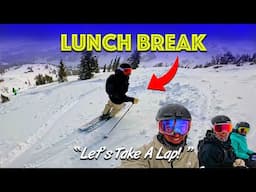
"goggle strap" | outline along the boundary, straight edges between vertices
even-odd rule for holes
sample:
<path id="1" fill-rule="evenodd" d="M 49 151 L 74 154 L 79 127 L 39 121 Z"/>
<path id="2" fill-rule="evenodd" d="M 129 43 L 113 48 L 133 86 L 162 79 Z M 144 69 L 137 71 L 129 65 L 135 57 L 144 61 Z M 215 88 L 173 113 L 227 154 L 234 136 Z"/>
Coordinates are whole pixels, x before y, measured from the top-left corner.
<path id="1" fill-rule="evenodd" d="M 126 70 L 124 69 L 132 69 L 130 68 L 124 68 L 118 67 L 119 70 L 124 71 Z"/>

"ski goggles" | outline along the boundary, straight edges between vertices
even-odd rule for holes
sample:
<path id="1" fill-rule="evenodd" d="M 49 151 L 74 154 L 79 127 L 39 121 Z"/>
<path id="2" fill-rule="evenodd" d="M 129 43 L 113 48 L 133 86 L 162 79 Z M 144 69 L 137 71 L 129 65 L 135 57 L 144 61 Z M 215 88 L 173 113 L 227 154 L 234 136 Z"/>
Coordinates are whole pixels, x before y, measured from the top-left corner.
<path id="1" fill-rule="evenodd" d="M 182 136 L 187 134 L 190 128 L 191 122 L 190 120 L 180 119 L 169 119 L 167 120 L 160 120 L 159 123 L 159 132 L 163 134 L 169 135 L 173 135 L 175 133 L 182 135 Z"/>
<path id="2" fill-rule="evenodd" d="M 230 133 L 232 130 L 232 124 L 230 123 L 217 123 L 219 124 L 214 124 L 213 127 L 214 131 L 217 132 L 223 132 L 224 131 Z"/>
<path id="3" fill-rule="evenodd" d="M 129 76 L 131 74 L 132 70 L 132 68 L 119 68 L 122 72 L 123 70 L 124 75 Z"/>
<path id="4" fill-rule="evenodd" d="M 247 134 L 249 132 L 249 128 L 247 127 L 241 127 L 237 128 L 238 133 L 243 134 Z"/>

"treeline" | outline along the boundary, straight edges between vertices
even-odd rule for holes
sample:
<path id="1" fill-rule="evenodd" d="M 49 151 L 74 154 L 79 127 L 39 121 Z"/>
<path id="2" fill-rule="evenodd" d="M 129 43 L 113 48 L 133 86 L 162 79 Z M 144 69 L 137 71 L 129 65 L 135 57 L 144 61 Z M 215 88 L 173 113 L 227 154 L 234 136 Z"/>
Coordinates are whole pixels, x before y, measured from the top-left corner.
<path id="1" fill-rule="evenodd" d="M 58 81 L 59 83 L 67 81 L 67 71 L 66 67 L 61 59 L 59 66 L 58 67 L 58 74 L 56 76 L 58 77 Z M 46 84 L 48 83 L 52 83 L 53 81 L 53 80 L 52 76 L 46 75 L 48 74 L 42 75 L 43 74 L 38 74 L 35 78 L 35 82 L 37 86 L 40 85 Z M 46 68 L 47 70 L 48 68 L 48 64 Z M 55 69 L 54 72 L 53 74 L 55 74 Z"/>
<path id="2" fill-rule="evenodd" d="M 217 68 L 218 66 L 231 64 L 232 65 L 241 66 L 244 64 L 242 63 L 249 62 L 251 66 L 252 65 L 256 64 L 256 53 L 251 54 L 244 54 L 238 55 L 240 54 L 234 55 L 229 51 L 223 54 L 219 54 L 215 56 L 213 56 L 210 62 L 208 62 L 204 65 L 201 64 L 199 65 L 194 66 L 193 68 L 205 68 L 217 65 L 219 65 L 215 67 Z"/>
<path id="3" fill-rule="evenodd" d="M 35 82 L 37 86 L 40 85 L 47 84 L 48 83 L 52 83 L 53 82 L 53 78 L 50 76 L 45 74 L 44 77 L 42 74 L 38 74 L 35 78 L 35 81 L 37 82 Z"/>
<path id="4" fill-rule="evenodd" d="M 78 79 L 82 80 L 91 79 L 94 75 L 95 73 L 99 73 L 102 68 L 102 72 L 109 72 L 114 71 L 118 68 L 121 63 L 121 58 L 116 56 L 116 57 L 111 60 L 110 63 L 106 64 L 101 68 L 99 66 L 97 56 L 93 54 L 94 53 L 90 51 L 86 51 L 81 54 L 80 63 L 78 66 L 78 69 L 68 69 L 66 65 L 64 64 L 63 60 L 60 60 L 60 64 L 58 66 L 58 72 L 53 73 L 56 75 L 57 81 L 60 83 L 67 81 L 68 81 L 67 76 L 70 75 L 78 75 Z M 141 55 L 140 57 L 140 52 L 136 51 L 134 51 L 129 58 L 125 61 L 123 62 L 129 63 L 133 69 L 135 69 L 139 67 L 140 61 Z M 41 85 L 49 83 L 51 83 L 54 81 L 52 76 L 39 74 L 35 76 L 35 84 L 37 85 Z M 24 73 L 34 72 L 31 67 Z M 0 73 L 4 73 L 6 69 L 0 67 Z M 48 68 L 48 64 L 47 66 L 46 70 Z M 19 67 L 21 66 L 16 66 Z"/>
<path id="5" fill-rule="evenodd" d="M 80 80 L 84 80 L 92 78 L 94 75 L 94 73 L 99 73 L 100 71 L 100 69 L 98 63 L 98 59 L 92 52 L 86 51 L 82 53 L 81 60 L 79 67 L 79 74 L 78 72 L 79 78 Z M 120 57 L 117 57 L 117 56 L 111 60 L 109 64 L 105 64 L 103 68 L 103 72 L 107 72 L 114 71 L 119 67 L 121 60 L 120 62 Z M 136 51 L 135 50 L 127 60 L 126 62 L 130 64 L 133 69 L 135 69 L 139 67 L 140 59 L 140 52 Z"/>

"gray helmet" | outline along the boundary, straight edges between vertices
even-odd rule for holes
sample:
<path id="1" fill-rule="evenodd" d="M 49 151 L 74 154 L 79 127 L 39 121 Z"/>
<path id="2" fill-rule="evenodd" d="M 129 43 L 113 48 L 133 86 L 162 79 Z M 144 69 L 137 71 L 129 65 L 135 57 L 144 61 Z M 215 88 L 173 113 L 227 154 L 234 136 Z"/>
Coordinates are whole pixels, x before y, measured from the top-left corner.
<path id="1" fill-rule="evenodd" d="M 174 118 L 175 119 L 185 119 L 190 120 L 192 119 L 191 116 L 190 112 L 182 105 L 178 104 L 169 104 L 162 106 L 158 111 L 156 117 L 157 122 L 158 121 L 161 120 Z"/>
<path id="2" fill-rule="evenodd" d="M 224 115 L 218 115 L 214 117 L 213 117 L 211 121 L 212 125 L 216 124 L 217 123 L 227 123 L 231 122 L 231 119 L 228 117 Z"/>

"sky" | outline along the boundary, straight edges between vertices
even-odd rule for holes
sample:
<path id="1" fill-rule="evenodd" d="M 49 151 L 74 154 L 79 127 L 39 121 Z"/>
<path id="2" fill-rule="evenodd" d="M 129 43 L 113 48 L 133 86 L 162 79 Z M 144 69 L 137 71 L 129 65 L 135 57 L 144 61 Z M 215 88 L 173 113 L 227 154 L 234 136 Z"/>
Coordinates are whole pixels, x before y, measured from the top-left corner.
<path id="1" fill-rule="evenodd" d="M 59 64 L 60 59 L 63 59 L 67 65 L 78 65 L 81 56 L 75 52 L 61 52 L 60 40 L 61 34 L 68 34 L 69 41 L 72 34 L 102 34 L 102 35 L 111 33 L 118 34 L 132 34 L 132 49 L 136 49 L 135 42 L 136 34 L 140 33 L 151 34 L 176 34 L 176 44 L 179 34 L 186 34 L 190 40 L 190 34 L 207 34 L 207 35 L 203 42 L 208 52 L 188 52 L 182 51 L 181 54 L 185 55 L 186 59 L 195 60 L 194 57 L 198 57 L 198 63 L 204 64 L 217 54 L 228 51 L 230 51 L 235 54 L 251 54 L 255 52 L 256 48 L 256 24 L 0 24 L 0 65 L 4 63 L 17 64 L 37 63 L 40 61 L 47 63 Z M 177 52 L 154 52 L 159 61 L 164 60 L 165 55 L 179 53 Z M 105 63 L 116 57 L 112 55 L 107 58 L 99 58 L 103 61 L 98 65 L 103 66 Z M 103 52 L 96 53 L 106 56 L 112 54 L 112 52 Z M 127 53 L 130 54 L 130 52 L 126 52 L 124 58 L 127 58 Z M 150 53 L 150 51 L 146 51 L 145 53 Z M 115 54 L 119 52 L 113 52 Z M 70 40 L 68 44 L 70 45 Z"/>
<path id="2" fill-rule="evenodd" d="M 209 35 L 209 39 L 217 39 L 233 41 L 236 40 L 256 40 L 256 24 L 0 24 L 0 36 L 1 40 L 14 40 L 29 39 L 38 41 L 49 40 L 54 40 L 59 39 L 60 34 L 63 33 L 71 34 L 74 33 L 91 33 L 93 34 L 98 33 L 102 34 L 111 33 L 129 33 L 133 34 L 142 33 L 148 33 L 146 34 L 157 33 L 164 34 L 169 33 L 173 33 L 178 34 L 183 33 L 187 34 L 198 33 L 205 33 Z"/>
<path id="3" fill-rule="evenodd" d="M 7 86 L 11 89 L 13 86 L 21 88 L 15 96 L 9 91 L 10 101 L 0 105 L 0 167 L 6 167 L 11 168 L 15 167 L 64 168 L 113 168 L 120 165 L 120 159 L 113 158 L 106 160 L 101 157 L 97 160 L 80 160 L 81 153 L 74 151 L 74 147 L 87 147 L 88 151 L 97 150 L 104 146 L 109 150 L 114 150 L 119 147 L 125 147 L 128 151 L 130 147 L 137 148 L 150 142 L 158 131 L 155 116 L 160 107 L 168 103 L 178 103 L 183 105 L 191 112 L 192 120 L 192 126 L 188 138 L 188 144 L 196 148 L 198 142 L 210 127 L 210 119 L 216 115 L 226 115 L 231 118 L 233 125 L 240 121 L 248 121 L 252 128 L 247 136 L 249 148 L 256 151 L 255 107 L 256 87 L 256 65 L 245 64 L 242 68 L 230 65 L 217 69 L 210 68 L 194 69 L 187 69 L 179 68 L 173 80 L 165 86 L 166 92 L 148 90 L 147 86 L 153 73 L 159 76 L 167 72 L 168 68 L 139 68 L 134 70 L 130 78 L 128 95 L 139 99 L 139 103 L 133 106 L 112 132 L 108 139 L 103 139 L 104 135 L 113 127 L 126 110 L 121 111 L 118 115 L 103 126 L 89 133 L 78 132 L 78 128 L 83 127 L 87 122 L 100 115 L 108 99 L 104 88 L 106 79 L 112 72 L 96 74 L 92 79 L 84 81 L 77 80 L 77 76 L 68 76 L 69 81 L 61 84 L 55 83 L 34 87 L 33 74 L 44 73 L 51 75 L 44 65 L 34 65 L 34 73 L 26 73 L 28 65 L 23 66 L 15 70 L 11 70 L 0 76 L 5 80 L 0 85 Z M 24 84 L 29 78 L 32 85 Z M 130 103 L 126 103 L 128 108 Z"/>

